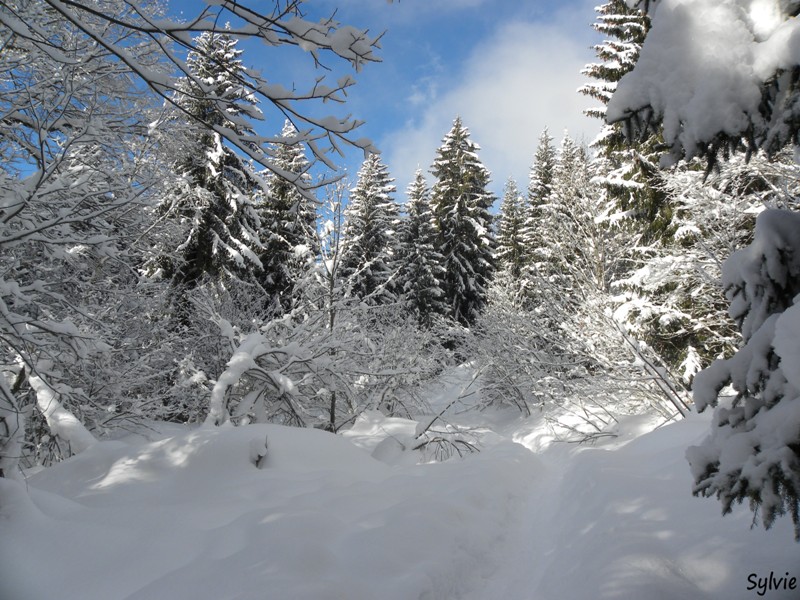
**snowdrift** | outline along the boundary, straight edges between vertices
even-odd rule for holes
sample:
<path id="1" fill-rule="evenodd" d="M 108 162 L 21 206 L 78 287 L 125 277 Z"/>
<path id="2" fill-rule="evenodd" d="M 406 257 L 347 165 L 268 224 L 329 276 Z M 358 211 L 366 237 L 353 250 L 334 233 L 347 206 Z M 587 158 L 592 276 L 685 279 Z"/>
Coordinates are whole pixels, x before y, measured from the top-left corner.
<path id="1" fill-rule="evenodd" d="M 148 441 L 140 439 L 99 443 L 65 462 L 29 476 L 26 483 L 0 480 L 0 565 L 0 598 L 12 600 L 202 600 L 245 599 L 433 599 L 694 598 L 797 598 L 797 590 L 772 590 L 761 596 L 748 588 L 748 575 L 800 575 L 800 551 L 787 524 L 780 521 L 772 531 L 750 529 L 751 514 L 745 510 L 722 519 L 715 501 L 691 498 L 691 476 L 683 457 L 684 448 L 707 434 L 708 420 L 699 416 L 640 435 L 642 419 L 622 423 L 619 437 L 605 446 L 589 447 L 553 443 L 537 454 L 528 449 L 541 441 L 538 421 L 511 419 L 482 436 L 482 452 L 437 464 L 414 464 L 407 456 L 391 455 L 390 465 L 371 456 L 391 434 L 399 438 L 414 430 L 415 423 L 370 413 L 346 435 L 268 425 L 199 428 Z"/>

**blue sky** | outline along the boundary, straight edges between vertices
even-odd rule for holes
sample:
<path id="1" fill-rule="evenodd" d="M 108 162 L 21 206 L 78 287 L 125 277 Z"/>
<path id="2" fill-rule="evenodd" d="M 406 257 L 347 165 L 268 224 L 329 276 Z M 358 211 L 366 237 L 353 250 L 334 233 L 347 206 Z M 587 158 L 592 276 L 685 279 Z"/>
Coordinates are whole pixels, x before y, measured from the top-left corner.
<path id="1" fill-rule="evenodd" d="M 427 172 L 444 135 L 459 114 L 481 148 L 480 157 L 493 175 L 492 189 L 499 195 L 508 177 L 513 176 L 524 189 L 539 135 L 546 126 L 558 142 L 566 129 L 573 138 L 591 140 L 599 130 L 600 122 L 582 116 L 582 110 L 592 105 L 592 100 L 575 93 L 585 79 L 578 71 L 595 58 L 590 46 L 598 40 L 591 27 L 598 0 L 394 0 L 309 0 L 304 6 L 309 18 L 330 15 L 335 9 L 338 21 L 377 33 L 385 31 L 380 54 L 383 62 L 369 65 L 356 75 L 357 85 L 349 90 L 346 106 L 314 107 L 315 113 L 350 114 L 365 122 L 358 135 L 370 137 L 380 150 L 397 185 L 400 200 L 417 167 Z M 315 75 L 310 57 L 297 48 L 286 54 L 259 44 L 244 46 L 243 61 L 274 81 L 303 88 Z M 340 162 L 354 180 L 363 155 L 354 149 Z M 191 12 L 197 11 L 197 1 L 171 0 L 171 9 L 189 6 Z M 330 60 L 332 80 L 348 70 L 344 64 Z M 266 111 L 265 133 L 277 133 L 283 123 L 270 123 L 270 112 Z M 257 9 L 258 0 L 250 2 Z"/>

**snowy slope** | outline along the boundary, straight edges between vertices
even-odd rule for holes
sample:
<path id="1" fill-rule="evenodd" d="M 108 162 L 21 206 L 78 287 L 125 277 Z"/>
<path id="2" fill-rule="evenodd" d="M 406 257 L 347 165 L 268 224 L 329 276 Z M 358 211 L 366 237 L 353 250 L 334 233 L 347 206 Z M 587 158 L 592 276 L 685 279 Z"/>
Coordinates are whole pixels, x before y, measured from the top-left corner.
<path id="1" fill-rule="evenodd" d="M 370 413 L 345 436 L 265 425 L 184 430 L 160 439 L 100 443 L 64 463 L 29 476 L 26 485 L 0 479 L 0 596 L 3 600 L 224 599 L 423 599 L 690 598 L 797 598 L 798 592 L 772 591 L 761 597 L 747 587 L 750 573 L 800 576 L 800 545 L 794 543 L 788 523 L 781 521 L 769 532 L 749 528 L 751 516 L 747 509 L 722 519 L 716 502 L 690 496 L 691 477 L 683 456 L 686 447 L 704 437 L 708 424 L 701 415 L 651 431 L 641 418 L 622 423 L 619 437 L 600 447 L 555 443 L 541 449 L 541 424 L 535 419 L 468 413 L 463 418 L 493 422 L 492 428 L 475 434 L 484 446 L 480 453 L 438 464 L 414 464 L 419 455 L 385 452 L 389 435 L 403 441 L 413 434 L 416 423 Z M 266 438 L 269 448 L 260 469 L 254 464 Z M 372 458 L 373 452 L 392 464 Z"/>

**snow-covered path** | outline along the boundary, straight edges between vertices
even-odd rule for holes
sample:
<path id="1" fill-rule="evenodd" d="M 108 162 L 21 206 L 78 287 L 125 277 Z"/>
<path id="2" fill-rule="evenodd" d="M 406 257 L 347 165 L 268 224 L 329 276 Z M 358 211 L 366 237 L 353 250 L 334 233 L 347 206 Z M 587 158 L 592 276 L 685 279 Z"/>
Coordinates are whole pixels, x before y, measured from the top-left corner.
<path id="1" fill-rule="evenodd" d="M 55 467 L 30 475 L 25 485 L 0 479 L 0 600 L 67 600 L 380 599 L 553 600 L 565 598 L 632 599 L 798 598 L 797 590 L 748 590 L 748 576 L 800 576 L 800 546 L 793 541 L 787 518 L 769 532 L 749 528 L 751 514 L 745 509 L 722 519 L 716 501 L 693 498 L 689 493 L 691 478 L 682 453 L 708 430 L 706 418 L 698 416 L 654 430 L 642 417 L 621 422 L 619 437 L 594 447 L 559 443 L 543 444 L 546 434 L 540 421 L 507 414 L 464 412 L 456 418 L 463 424 L 481 426 L 472 433 L 482 452 L 437 464 L 416 464 L 420 454 L 401 449 L 415 435 L 415 422 L 368 413 L 345 436 L 266 425 L 178 430 L 157 439 L 104 442 Z M 430 397 L 435 409 L 462 392 L 470 373 L 466 368 Z M 269 451 L 260 469 L 254 463 L 266 438 Z"/>

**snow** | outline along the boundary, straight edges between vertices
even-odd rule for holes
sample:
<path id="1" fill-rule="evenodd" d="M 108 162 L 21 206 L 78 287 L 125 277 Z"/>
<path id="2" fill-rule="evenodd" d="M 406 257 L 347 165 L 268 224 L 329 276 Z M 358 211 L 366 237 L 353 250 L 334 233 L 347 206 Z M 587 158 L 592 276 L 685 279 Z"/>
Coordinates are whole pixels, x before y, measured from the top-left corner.
<path id="1" fill-rule="evenodd" d="M 800 64 L 800 25 L 796 18 L 786 18 L 782 4 L 776 0 L 660 0 L 653 18 L 653 26 L 642 49 L 636 68 L 621 79 L 606 111 L 609 122 L 620 121 L 629 113 L 650 106 L 663 120 L 665 141 L 671 145 L 679 143 L 689 157 L 694 156 L 702 143 L 712 141 L 719 131 L 733 136 L 743 134 L 754 120 L 759 124 L 760 86 L 779 71 Z"/>
<path id="2" fill-rule="evenodd" d="M 430 417 L 417 421 L 386 417 L 376 411 L 365 413 L 344 435 L 274 425 L 165 427 L 123 440 L 99 442 L 60 464 L 28 475 L 25 482 L 0 479 L 0 564 L 4 565 L 0 597 L 18 600 L 210 599 L 405 599 L 708 598 L 744 598 L 750 573 L 765 577 L 771 572 L 798 575 L 798 550 L 788 523 L 779 521 L 772 530 L 750 529 L 751 513 L 746 508 L 722 519 L 717 502 L 691 497 L 692 476 L 683 457 L 684 448 L 706 435 L 710 418 L 696 414 L 681 422 L 660 426 L 654 416 L 643 415 L 620 422 L 616 437 L 596 446 L 556 443 L 544 418 L 470 409 L 471 395 L 458 399 L 474 374 L 466 364 L 428 394 L 432 416 L 457 398 L 451 426 L 469 428 L 481 452 L 435 464 L 405 444 Z M 771 591 L 769 598 L 791 598 L 792 591 Z"/>
<path id="3" fill-rule="evenodd" d="M 95 438 L 75 416 L 63 408 L 58 399 L 57 391 L 37 375 L 29 375 L 29 383 L 35 394 L 38 407 L 45 419 L 51 433 L 65 441 L 69 444 L 73 452 L 78 453 L 83 451 L 96 443 Z M 39 366 L 47 368 L 47 361 L 42 361 Z"/>
<path id="4" fill-rule="evenodd" d="M 256 359 L 268 351 L 267 339 L 259 333 L 251 333 L 242 342 L 226 365 L 226 369 L 217 380 L 211 393 L 210 408 L 206 421 L 209 425 L 222 423 L 227 419 L 226 402 L 226 395 L 229 388 L 237 382 L 246 371 L 257 367 Z"/>
<path id="5" fill-rule="evenodd" d="M 789 382 L 795 389 L 800 390 L 800 298 L 795 298 L 793 306 L 789 307 L 779 316 L 775 326 L 775 336 L 773 344 L 776 353 L 780 358 L 780 367 Z"/>

